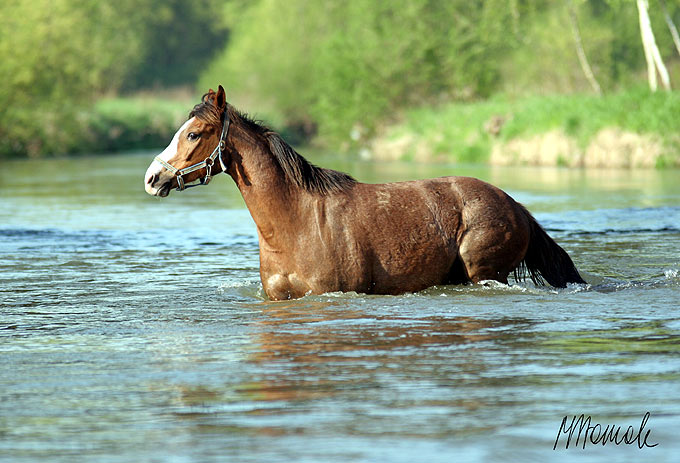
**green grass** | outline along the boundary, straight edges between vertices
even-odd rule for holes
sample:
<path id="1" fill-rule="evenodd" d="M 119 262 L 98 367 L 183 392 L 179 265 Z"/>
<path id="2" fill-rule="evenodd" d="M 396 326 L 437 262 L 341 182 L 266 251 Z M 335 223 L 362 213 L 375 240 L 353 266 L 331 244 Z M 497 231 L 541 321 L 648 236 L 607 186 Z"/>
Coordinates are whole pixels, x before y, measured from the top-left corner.
<path id="1" fill-rule="evenodd" d="M 491 147 L 491 137 L 484 129 L 485 123 L 495 115 L 502 114 L 506 109 L 506 105 L 497 101 L 476 102 L 478 103 L 456 104 L 451 104 L 437 108 L 420 108 L 407 111 L 404 123 L 388 129 L 386 136 L 393 139 L 412 134 L 416 139 L 425 142 L 432 150 L 432 154 L 436 157 L 447 157 L 460 162 L 477 162 L 485 159 Z M 412 156 L 413 152 L 405 155 Z"/>
<path id="2" fill-rule="evenodd" d="M 612 127 L 640 134 L 650 134 L 658 136 L 668 148 L 674 158 L 680 158 L 680 116 L 680 92 L 663 92 L 651 93 L 645 89 L 634 89 L 628 91 L 599 97 L 592 95 L 566 95 L 538 96 L 521 99 L 511 99 L 500 96 L 484 101 L 465 103 L 453 103 L 434 108 L 419 108 L 406 111 L 403 122 L 387 128 L 384 136 L 391 140 L 407 136 L 427 144 L 435 159 L 443 157 L 451 161 L 464 162 L 487 162 L 494 142 L 528 137 L 557 129 L 574 138 L 584 148 L 601 129 Z M 505 121 L 498 135 L 493 137 L 484 126 L 495 116 L 502 117 Z M 406 159 L 413 154 L 405 153 Z"/>
<path id="3" fill-rule="evenodd" d="M 535 97 L 512 104 L 513 119 L 508 123 L 502 135 L 506 138 L 513 138 L 518 136 L 535 134 L 558 128 L 582 142 L 589 140 L 598 131 L 607 127 L 614 127 L 641 134 L 656 134 L 662 137 L 677 134 L 680 129 L 680 120 L 677 116 L 680 106 L 680 92 L 660 92 L 652 93 L 645 89 L 636 89 L 625 92 L 598 97 L 591 95 L 566 95 L 546 97 Z"/>

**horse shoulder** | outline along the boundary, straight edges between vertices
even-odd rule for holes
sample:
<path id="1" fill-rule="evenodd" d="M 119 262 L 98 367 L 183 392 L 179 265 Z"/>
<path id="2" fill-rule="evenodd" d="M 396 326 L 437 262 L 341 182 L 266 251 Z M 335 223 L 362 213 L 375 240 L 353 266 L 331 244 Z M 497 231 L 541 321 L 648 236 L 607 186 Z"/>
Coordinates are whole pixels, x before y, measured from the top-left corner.
<path id="1" fill-rule="evenodd" d="M 286 246 L 275 252 L 269 249 L 261 250 L 261 275 L 264 286 L 272 289 L 267 294 L 276 293 L 275 299 L 287 298 L 288 294 L 322 293 L 326 292 L 359 290 L 365 286 L 368 279 L 363 240 L 354 216 L 354 199 L 347 191 L 324 195 L 311 194 L 300 199 L 300 203 L 297 208 L 299 212 L 294 228 L 286 231 Z"/>
<path id="2" fill-rule="evenodd" d="M 310 263 L 316 270 L 319 286 L 336 286 L 343 291 L 354 290 L 365 285 L 368 278 L 366 267 L 367 257 L 367 237 L 362 228 L 360 209 L 357 204 L 356 185 L 352 190 L 324 196 L 315 204 L 311 227 L 317 235 L 316 239 L 312 240 L 312 247 L 316 251 L 309 256 Z"/>

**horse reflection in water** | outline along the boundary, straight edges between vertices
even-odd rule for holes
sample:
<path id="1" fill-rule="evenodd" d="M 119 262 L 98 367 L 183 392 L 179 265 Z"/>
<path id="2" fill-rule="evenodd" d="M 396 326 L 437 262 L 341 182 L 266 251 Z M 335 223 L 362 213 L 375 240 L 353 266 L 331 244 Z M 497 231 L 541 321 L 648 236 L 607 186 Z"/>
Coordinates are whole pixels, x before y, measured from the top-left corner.
<path id="1" fill-rule="evenodd" d="M 415 318 L 390 315 L 372 315 L 348 307 L 342 302 L 337 303 L 308 300 L 304 303 L 286 302 L 256 306 L 265 316 L 255 326 L 253 350 L 247 361 L 260 365 L 265 373 L 263 379 L 236 386 L 234 392 L 245 399 L 260 401 L 293 401 L 352 396 L 352 390 L 366 402 L 373 393 L 377 395 L 376 402 L 381 402 L 386 387 L 398 389 L 411 386 L 422 393 L 418 400 L 425 400 L 428 395 L 422 392 L 423 388 L 472 386 L 487 374 L 489 351 L 498 348 L 498 343 L 515 342 L 515 338 L 508 339 L 508 332 L 522 332 L 533 323 L 522 318 L 486 319 L 471 317 L 428 316 Z M 472 409 L 484 405 L 464 397 L 448 397 L 448 405 Z"/>
<path id="2" fill-rule="evenodd" d="M 413 420 L 422 414 L 422 407 L 437 406 L 451 411 L 484 409 L 505 398 L 470 393 L 493 382 L 506 380 L 504 363 L 499 365 L 498 352 L 506 347 L 513 350 L 530 338 L 534 321 L 522 318 L 484 318 L 446 315 L 406 316 L 384 313 L 369 313 L 351 306 L 352 298 L 342 298 L 338 301 L 313 300 L 256 303 L 251 306 L 258 314 L 257 321 L 251 325 L 248 355 L 239 361 L 249 364 L 248 368 L 235 370 L 248 375 L 221 376 L 210 386 L 182 385 L 176 387 L 178 405 L 184 419 L 201 423 L 208 417 L 211 421 L 235 421 L 234 426 L 244 426 L 244 420 L 224 411 L 225 404 L 241 404 L 236 414 L 251 417 L 270 414 L 274 416 L 299 412 L 301 404 L 329 403 L 340 414 L 348 413 L 352 426 L 373 426 L 373 421 L 361 423 L 350 412 L 370 403 L 367 409 L 394 410 L 400 408 L 405 413 L 413 413 Z M 315 428 L 315 421 L 302 423 L 300 429 L 284 428 L 254 419 L 254 424 L 247 426 L 247 432 L 277 435 Z"/>
<path id="3" fill-rule="evenodd" d="M 567 253 L 551 239 L 526 209 L 501 190 L 480 180 L 466 177 L 452 177 L 384 184 L 364 184 L 343 173 L 314 166 L 303 158 L 276 133 L 244 116 L 227 103 L 224 89 L 220 86 L 217 92 L 210 90 L 193 110 L 170 144 L 150 165 L 145 176 L 145 189 L 149 194 L 164 197 L 173 189 L 183 190 L 197 184 L 208 184 L 214 175 L 224 171 L 232 177 L 241 193 L 257 227 L 260 249 L 260 274 L 264 290 L 270 299 L 279 300 L 337 291 L 380 294 L 398 294 L 418 291 L 431 286 L 495 280 L 505 283 L 513 271 L 517 280 L 529 277 L 536 283 L 564 287 L 569 283 L 585 283 Z"/>

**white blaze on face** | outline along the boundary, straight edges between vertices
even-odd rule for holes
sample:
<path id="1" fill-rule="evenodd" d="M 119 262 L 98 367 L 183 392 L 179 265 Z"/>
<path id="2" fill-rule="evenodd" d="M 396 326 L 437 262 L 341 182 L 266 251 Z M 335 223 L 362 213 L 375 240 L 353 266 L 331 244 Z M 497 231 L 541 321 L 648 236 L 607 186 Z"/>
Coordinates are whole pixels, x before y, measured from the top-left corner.
<path id="1" fill-rule="evenodd" d="M 182 132 L 196 119 L 193 117 L 186 121 L 183 125 L 176 133 L 170 143 L 159 156 L 157 157 L 168 163 L 177 153 L 179 142 L 179 138 Z M 150 179 L 155 175 L 159 175 L 164 168 L 155 158 L 148 168 L 146 172 L 144 180 L 145 184 L 145 189 L 148 194 L 155 195 L 159 189 L 150 185 Z"/>

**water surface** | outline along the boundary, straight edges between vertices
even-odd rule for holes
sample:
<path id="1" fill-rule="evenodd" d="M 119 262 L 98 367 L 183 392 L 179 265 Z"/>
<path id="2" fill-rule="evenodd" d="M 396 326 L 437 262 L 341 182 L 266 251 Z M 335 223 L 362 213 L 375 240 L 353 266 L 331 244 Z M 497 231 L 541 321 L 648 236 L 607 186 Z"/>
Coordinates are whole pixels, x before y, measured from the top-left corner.
<path id="1" fill-rule="evenodd" d="M 0 462 L 283 461 L 312 462 L 591 461 L 675 461 L 680 448 L 676 430 L 680 424 L 680 258 L 680 173 L 676 171 L 599 171 L 353 162 L 326 157 L 314 159 L 319 164 L 348 171 L 361 181 L 375 182 L 447 175 L 472 175 L 497 184 L 526 205 L 555 239 L 567 249 L 590 285 L 557 290 L 524 284 L 438 287 L 402 296 L 331 294 L 275 303 L 264 300 L 258 273 L 258 245 L 254 226 L 231 179 L 218 175 L 208 187 L 173 193 L 163 201 L 144 194 L 142 177 L 153 154 L 5 162 L 0 174 Z M 563 437 L 556 451 L 552 448 L 563 417 L 590 414 L 596 423 L 638 427 L 648 411 L 651 448 L 609 444 L 565 449 Z"/>

